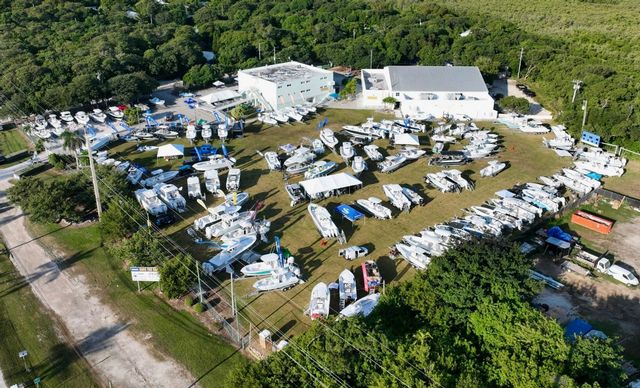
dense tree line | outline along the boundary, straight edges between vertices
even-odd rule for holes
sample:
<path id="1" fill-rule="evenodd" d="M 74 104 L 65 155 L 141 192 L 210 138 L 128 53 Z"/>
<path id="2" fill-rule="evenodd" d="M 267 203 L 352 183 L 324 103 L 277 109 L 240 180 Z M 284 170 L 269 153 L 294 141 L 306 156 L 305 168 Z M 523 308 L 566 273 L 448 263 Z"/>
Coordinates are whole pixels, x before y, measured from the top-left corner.
<path id="1" fill-rule="evenodd" d="M 565 37 L 543 37 L 524 32 L 507 22 L 471 13 L 462 15 L 429 2 L 342 0 L 332 1 L 220 0 L 205 2 L 190 0 L 167 1 L 165 5 L 153 0 L 129 1 L 125 0 L 79 1 L 16 1 L 2 0 L 0 14 L 2 47 L 0 57 L 4 65 L 0 70 L 0 89 L 12 106 L 37 113 L 43 107 L 60 109 L 104 97 L 115 96 L 119 101 L 128 102 L 150 93 L 159 79 L 183 77 L 188 87 L 205 87 L 225 72 L 262 64 L 291 59 L 314 64 L 344 65 L 359 68 L 392 64 L 477 65 L 489 80 L 505 67 L 516 73 L 520 47 L 526 48 L 521 77 L 536 90 L 544 104 L 558 113 L 575 133 L 579 130 L 582 114 L 580 101 L 585 98 L 590 102 L 588 128 L 600 133 L 606 139 L 640 150 L 640 122 L 637 65 L 630 56 L 603 57 L 583 40 L 591 37 L 575 34 Z M 577 103 L 571 104 L 571 79 L 582 79 L 584 86 Z M 201 50 L 215 51 L 217 63 L 206 65 Z M 467 29 L 472 34 L 460 36 Z"/>
<path id="2" fill-rule="evenodd" d="M 343 380 L 348 386 L 362 387 L 419 386 L 621 386 L 622 378 L 620 349 L 609 340 L 588 340 L 566 341 L 558 323 L 539 312 L 529 302 L 540 286 L 529 279 L 528 272 L 532 263 L 515 247 L 502 242 L 473 241 L 460 246 L 433 260 L 429 267 L 412 279 L 389 288 L 374 313 L 367 318 L 330 321 L 323 325 L 315 324 L 286 348 L 263 361 L 245 366 L 231 375 L 227 386 L 299 386 L 336 385 L 335 379 Z"/>

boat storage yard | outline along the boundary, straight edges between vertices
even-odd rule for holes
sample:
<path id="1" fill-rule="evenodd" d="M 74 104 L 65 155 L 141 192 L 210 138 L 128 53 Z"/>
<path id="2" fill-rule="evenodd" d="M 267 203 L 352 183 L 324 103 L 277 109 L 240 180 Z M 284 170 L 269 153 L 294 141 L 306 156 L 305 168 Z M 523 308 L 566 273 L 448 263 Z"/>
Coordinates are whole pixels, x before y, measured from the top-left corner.
<path id="1" fill-rule="evenodd" d="M 450 70 L 394 66 L 362 72 L 365 99 L 375 108 L 375 101 L 391 95 L 402 101 L 408 115 L 399 119 L 386 113 L 367 110 L 328 109 L 318 106 L 332 89 L 330 73 L 316 68 L 292 62 L 239 72 L 240 92 L 228 98 L 250 100 L 272 114 L 257 121 L 236 123 L 221 112 L 184 108 L 197 96 L 185 95 L 169 103 L 156 98 L 156 108 L 141 125 L 130 128 L 114 112 L 104 125 L 96 119 L 94 126 L 121 129 L 121 139 L 108 145 L 95 156 L 98 163 L 111 164 L 122 170 L 136 187 L 136 196 L 143 209 L 155 217 L 169 212 L 177 220 L 164 231 L 202 263 L 203 272 L 228 288 L 230 269 L 237 275 L 234 286 L 239 310 L 259 328 L 262 316 L 269 316 L 269 326 L 282 327 L 286 336 L 301 331 L 313 320 L 340 314 L 344 317 L 369 313 L 386 285 L 402 279 L 428 266 L 431 258 L 440 255 L 457 240 L 475 237 L 488 238 L 524 232 L 543 215 L 556 213 L 569 201 L 599 188 L 601 176 L 622 176 L 626 161 L 599 149 L 580 149 L 562 126 L 550 126 L 515 118 L 494 119 L 493 102 L 485 104 L 486 86 L 475 83 L 477 68 L 460 68 L 466 85 L 446 82 Z M 444 80 L 419 82 L 414 89 L 406 88 L 406 72 L 435 74 L 443 71 Z M 169 126 L 162 123 L 163 118 L 176 111 L 185 113 Z M 403 145 L 393 141 L 407 134 L 418 145 Z M 286 88 L 295 81 L 300 85 L 281 92 L 280 83 Z M 235 137 L 230 133 L 240 127 L 244 135 Z M 410 93 L 421 96 L 412 106 Z M 357 293 L 344 291 L 352 288 L 354 279 Z"/>

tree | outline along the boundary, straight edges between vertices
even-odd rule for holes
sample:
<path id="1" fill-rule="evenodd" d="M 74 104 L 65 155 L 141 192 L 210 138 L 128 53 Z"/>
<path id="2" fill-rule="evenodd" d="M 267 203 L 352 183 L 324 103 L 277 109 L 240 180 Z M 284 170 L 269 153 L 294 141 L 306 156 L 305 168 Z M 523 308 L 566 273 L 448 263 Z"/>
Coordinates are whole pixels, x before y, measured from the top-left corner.
<path id="1" fill-rule="evenodd" d="M 578 384 L 592 384 L 594 381 L 604 387 L 611 387 L 618 386 L 626 377 L 622 369 L 623 358 L 621 354 L 621 348 L 610 339 L 605 339 L 593 338 L 585 339 L 579 336 L 572 345 L 566 367 L 566 374 L 573 376 Z"/>
<path id="2" fill-rule="evenodd" d="M 100 225 L 103 239 L 107 241 L 118 241 L 130 236 L 142 226 L 146 225 L 146 220 L 140 214 L 140 208 L 138 203 L 134 200 L 128 197 L 124 197 L 118 198 L 113 196 L 109 196 L 111 199 L 107 202 L 106 207 L 102 214 Z"/>
<path id="3" fill-rule="evenodd" d="M 498 101 L 498 105 L 503 111 L 520 114 L 527 114 L 529 111 L 529 103 L 527 99 L 513 96 L 506 96 Z"/>
<path id="4" fill-rule="evenodd" d="M 137 72 L 133 73 L 125 74 L 115 76 L 109 79 L 107 83 L 110 91 L 115 97 L 117 100 L 128 103 L 137 99 L 142 96 L 149 95 L 158 85 L 158 81 L 150 77 L 144 72 Z"/>
<path id="5" fill-rule="evenodd" d="M 352 78 L 347 82 L 343 88 L 339 93 L 340 98 L 342 99 L 352 97 L 357 93 L 357 80 L 356 78 Z"/>
<path id="6" fill-rule="evenodd" d="M 156 266 L 164 260 L 167 254 L 157 238 L 149 229 L 140 229 L 129 238 L 111 246 L 109 249 L 112 255 L 122 261 L 127 265 L 136 266 Z"/>
<path id="7" fill-rule="evenodd" d="M 233 108 L 230 113 L 232 117 L 236 120 L 239 120 L 245 118 L 245 117 L 253 112 L 253 108 L 250 105 L 246 104 L 240 104 Z"/>
<path id="8" fill-rule="evenodd" d="M 398 101 L 397 99 L 391 96 L 388 96 L 383 99 L 383 103 L 384 103 L 390 107 L 390 109 L 393 109 Z"/>
<path id="9" fill-rule="evenodd" d="M 62 146 L 64 150 L 72 150 L 75 160 L 76 167 L 79 171 L 80 165 L 78 155 L 79 150 L 84 143 L 84 141 L 75 133 L 65 130 L 60 136 L 63 142 Z"/>
<path id="10" fill-rule="evenodd" d="M 160 284 L 161 289 L 169 299 L 173 299 L 182 295 L 190 289 L 194 285 L 197 280 L 194 266 L 199 264 L 191 256 L 180 254 L 165 261 L 160 268 L 160 273 L 161 277 Z"/>
<path id="11" fill-rule="evenodd" d="M 68 157 L 67 155 L 63 156 L 63 155 L 52 153 L 53 154 L 49 154 L 48 159 L 49 164 L 50 164 L 55 168 L 60 170 L 64 170 L 68 164 L 68 160 L 64 156 Z"/>
<path id="12" fill-rule="evenodd" d="M 136 107 L 134 107 L 128 106 L 124 111 L 124 118 L 125 122 L 129 125 L 135 125 L 139 123 L 140 121 L 141 113 L 142 113 L 140 109 Z"/>
<path id="13" fill-rule="evenodd" d="M 207 64 L 201 65 L 196 65 L 190 68 L 187 72 L 183 77 L 183 82 L 185 86 L 190 89 L 197 89 L 211 86 L 220 76 L 220 72 L 215 66 Z"/>

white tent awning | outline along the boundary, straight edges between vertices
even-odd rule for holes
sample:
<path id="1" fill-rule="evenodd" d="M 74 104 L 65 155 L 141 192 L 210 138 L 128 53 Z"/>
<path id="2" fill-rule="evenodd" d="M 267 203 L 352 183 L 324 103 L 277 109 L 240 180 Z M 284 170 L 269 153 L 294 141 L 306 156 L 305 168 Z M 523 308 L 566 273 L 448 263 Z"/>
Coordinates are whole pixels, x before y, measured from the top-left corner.
<path id="1" fill-rule="evenodd" d="M 226 89 L 203 96 L 199 98 L 200 100 L 210 104 L 213 104 L 219 102 L 233 99 L 237 98 L 241 96 L 238 92 L 234 90 Z"/>
<path id="2" fill-rule="evenodd" d="M 323 193 L 362 185 L 362 182 L 358 179 L 347 173 L 337 173 L 312 179 L 301 181 L 300 184 L 308 195 L 313 198 Z"/>
<path id="3" fill-rule="evenodd" d="M 184 146 L 180 144 L 168 144 L 162 146 L 158 148 L 157 156 L 158 158 L 167 157 L 175 157 L 184 156 Z"/>
<path id="4" fill-rule="evenodd" d="M 394 137 L 394 144 L 397 145 L 405 145 L 418 146 L 420 145 L 418 136 L 416 135 L 404 133 L 400 134 L 401 133 L 396 133 Z"/>

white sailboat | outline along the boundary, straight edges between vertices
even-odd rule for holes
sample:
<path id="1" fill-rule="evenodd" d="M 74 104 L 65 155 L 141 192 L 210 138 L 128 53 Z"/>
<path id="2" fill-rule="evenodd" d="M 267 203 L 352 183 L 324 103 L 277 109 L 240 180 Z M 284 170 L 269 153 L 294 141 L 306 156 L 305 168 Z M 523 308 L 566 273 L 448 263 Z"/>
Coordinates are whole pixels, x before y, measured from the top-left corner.
<path id="1" fill-rule="evenodd" d="M 316 284 L 312 290 L 311 295 L 310 302 L 308 310 L 308 314 L 312 320 L 323 318 L 327 318 L 329 314 L 330 300 L 330 293 L 328 288 L 326 284 L 322 282 Z"/>
<path id="2" fill-rule="evenodd" d="M 340 236 L 340 232 L 338 228 L 332 220 L 330 214 L 327 209 L 319 205 L 315 204 L 309 204 L 308 207 L 308 211 L 316 227 L 320 233 L 323 238 L 336 238 Z"/>
<path id="3" fill-rule="evenodd" d="M 380 199 L 375 197 L 371 197 L 367 199 L 359 199 L 355 201 L 358 205 L 378 219 L 392 219 L 392 210 L 382 205 Z"/>

